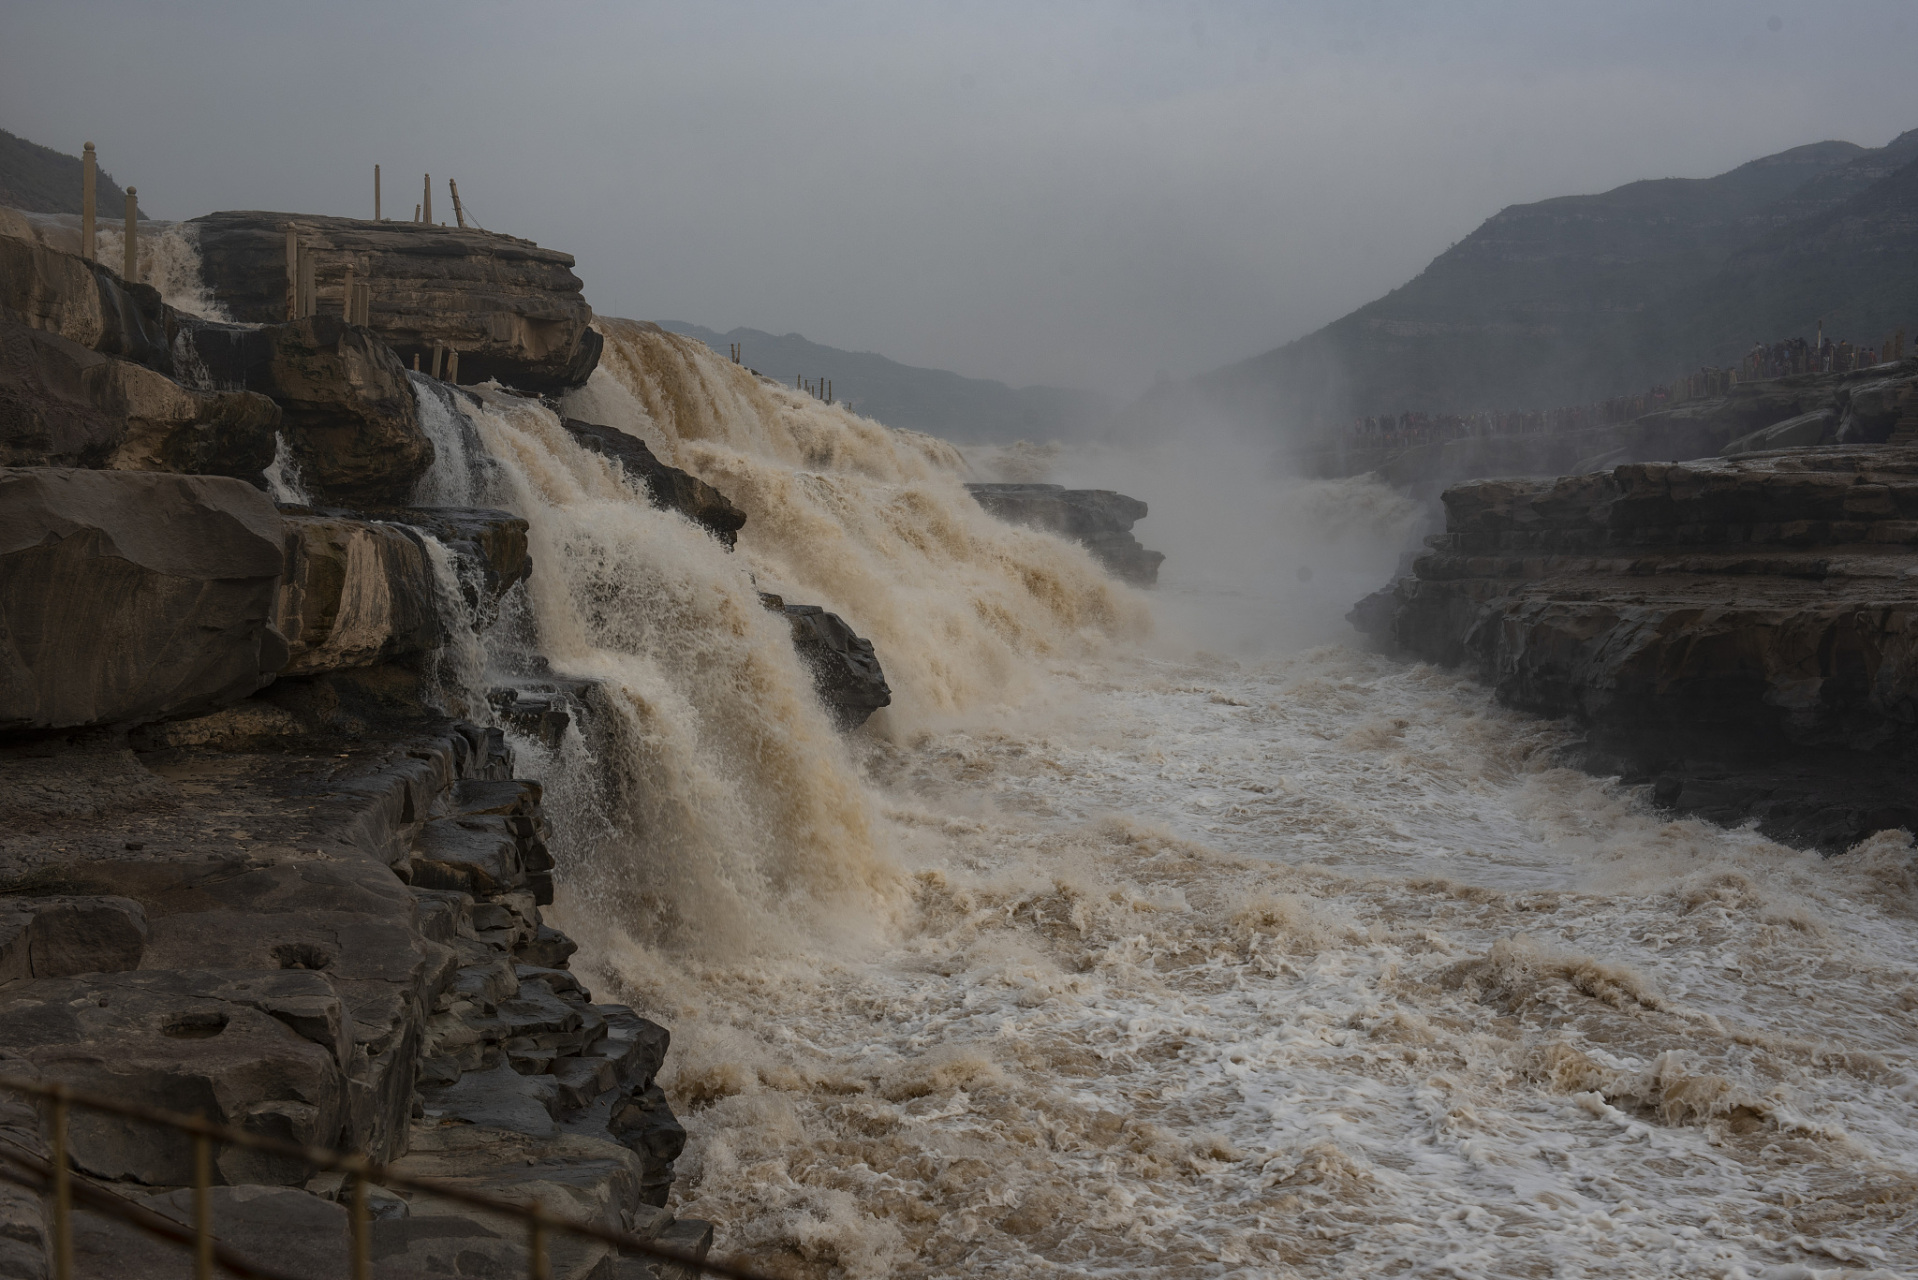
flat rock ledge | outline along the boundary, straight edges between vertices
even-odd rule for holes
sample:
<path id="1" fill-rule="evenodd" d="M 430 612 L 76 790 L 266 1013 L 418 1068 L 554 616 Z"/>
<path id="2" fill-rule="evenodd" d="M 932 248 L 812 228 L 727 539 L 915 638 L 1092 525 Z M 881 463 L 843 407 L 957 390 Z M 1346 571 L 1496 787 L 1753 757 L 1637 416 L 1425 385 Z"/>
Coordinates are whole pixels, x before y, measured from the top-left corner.
<path id="1" fill-rule="evenodd" d="M 1473 670 L 1505 704 L 1583 725 L 1587 766 L 1647 785 L 1665 808 L 1732 824 L 1752 819 L 1772 838 L 1836 852 L 1882 828 L 1918 829 L 1918 797 L 1908 783 L 1918 752 L 1918 446 L 1880 445 L 1759 452 L 1683 464 L 1638 463 L 1556 480 L 1483 480 L 1445 491 L 1446 526 L 1405 579 L 1354 609 L 1353 621 L 1409 655 Z"/>
<path id="2" fill-rule="evenodd" d="M 539 783 L 517 778 L 501 731 L 427 717 L 370 735 L 314 713 L 315 699 L 283 696 L 113 735 L 45 737 L 0 748 L 0 1059 L 0 1075 L 50 1079 L 284 1138 L 365 1152 L 401 1171 L 552 1208 L 607 1226 L 702 1249 L 712 1236 L 707 1223 L 676 1223 L 664 1208 L 683 1134 L 655 1082 L 670 1034 L 622 1005 L 597 1002 L 567 966 L 575 944 L 541 920 L 554 869 Z M 347 1229 L 340 1178 L 237 1148 L 215 1149 L 215 1225 L 228 1244 L 301 1274 L 345 1275 Z M 374 1265 L 380 1275 L 525 1273 L 524 1237 L 446 1200 L 378 1191 Z M 179 1135 L 80 1115 L 72 1124 L 72 1154 L 82 1173 L 169 1217 L 191 1212 L 192 1145 Z M 1 1194 L 0 1275 L 44 1275 L 49 1224 L 38 1197 Z M 78 1224 L 79 1275 L 118 1275 L 153 1247 L 110 1219 L 87 1213 Z M 556 1277 L 651 1276 L 643 1260 L 569 1237 L 556 1239 Z M 0 1097 L 0 1138 L 45 1157 L 45 1117 Z"/>

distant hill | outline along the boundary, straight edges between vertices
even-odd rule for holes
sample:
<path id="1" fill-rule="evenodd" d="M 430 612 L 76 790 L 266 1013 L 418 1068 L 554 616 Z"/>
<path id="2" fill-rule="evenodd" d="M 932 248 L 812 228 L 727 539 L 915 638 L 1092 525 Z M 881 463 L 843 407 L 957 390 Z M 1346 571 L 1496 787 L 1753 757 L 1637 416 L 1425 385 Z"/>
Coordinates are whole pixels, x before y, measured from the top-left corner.
<path id="1" fill-rule="evenodd" d="M 67 214 L 82 214 L 82 161 L 79 156 L 67 155 L 0 130 L 0 204 L 31 212 Z M 123 218 L 125 193 L 103 168 L 97 173 L 96 214 L 102 219 Z"/>
<path id="2" fill-rule="evenodd" d="M 1381 412 L 1547 407 L 1635 391 L 1699 364 L 1735 362 L 1753 342 L 1809 333 L 1822 316 L 1828 332 L 1873 345 L 1898 323 L 1918 327 L 1918 239 L 1911 231 L 1918 195 L 1909 166 L 1918 161 L 1917 129 L 1876 150 L 1844 142 L 1817 143 L 1761 158 L 1713 178 L 1640 181 L 1597 195 L 1563 197 L 1504 209 L 1437 258 L 1414 280 L 1303 339 L 1200 378 L 1138 410 L 1147 419 L 1164 416 L 1172 398 L 1194 394 L 1250 423 L 1286 427 Z"/>
<path id="3" fill-rule="evenodd" d="M 849 404 L 855 411 L 891 426 L 921 431 L 963 443 L 1082 438 L 1102 432 L 1111 417 L 1114 406 L 1097 392 L 1042 386 L 1013 388 L 995 381 L 965 377 L 952 372 L 905 365 L 875 354 L 844 351 L 812 342 L 797 333 L 780 336 L 744 327 L 722 334 L 690 323 L 661 321 L 661 327 L 702 341 L 724 356 L 732 343 L 742 344 L 744 364 L 790 386 L 798 376 L 809 382 L 831 379 L 835 399 Z"/>

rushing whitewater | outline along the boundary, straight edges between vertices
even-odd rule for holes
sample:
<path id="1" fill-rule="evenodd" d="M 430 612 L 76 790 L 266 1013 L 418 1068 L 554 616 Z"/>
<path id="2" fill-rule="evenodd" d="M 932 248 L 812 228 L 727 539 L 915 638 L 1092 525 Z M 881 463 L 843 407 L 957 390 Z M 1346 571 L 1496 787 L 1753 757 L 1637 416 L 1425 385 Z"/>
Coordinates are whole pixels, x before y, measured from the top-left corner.
<path id="1" fill-rule="evenodd" d="M 421 501 L 503 505 L 529 518 L 535 574 L 441 672 L 449 696 L 478 706 L 488 682 L 575 676 L 597 681 L 584 735 L 516 746 L 565 822 L 560 912 L 597 984 L 674 1030 L 664 1085 L 689 1132 L 675 1211 L 719 1222 L 721 1252 L 791 1276 L 1103 1274 L 1117 1276 L 1898 1276 L 1918 1255 L 1918 1081 L 1910 1065 L 1918 1000 L 1918 897 L 1910 838 L 1890 832 L 1829 863 L 1742 833 L 1662 820 L 1629 791 L 1554 765 L 1558 730 L 1499 710 L 1461 679 L 1331 645 L 1328 613 L 1386 574 L 1421 512 L 1365 480 L 1282 488 L 1157 460 L 1014 458 L 1080 482 L 1117 479 L 1155 504 L 1145 537 L 1171 554 L 1156 601 L 1107 579 L 1077 545 L 986 518 L 961 486 L 988 463 L 765 382 L 693 342 L 625 321 L 602 321 L 607 354 L 564 414 L 621 429 L 713 484 L 749 514 L 735 554 L 644 497 L 537 402 L 416 382 L 438 458 Z M 896 702 L 853 736 L 835 734 L 761 589 L 832 609 L 877 644 Z"/>

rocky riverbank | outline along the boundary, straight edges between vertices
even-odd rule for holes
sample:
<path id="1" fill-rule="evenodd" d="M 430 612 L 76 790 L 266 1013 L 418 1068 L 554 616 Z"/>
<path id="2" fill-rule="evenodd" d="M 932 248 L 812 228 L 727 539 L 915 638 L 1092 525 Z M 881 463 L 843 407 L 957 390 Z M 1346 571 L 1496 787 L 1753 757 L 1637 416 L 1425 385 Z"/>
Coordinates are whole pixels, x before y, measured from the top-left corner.
<path id="1" fill-rule="evenodd" d="M 1587 729 L 1586 764 L 1648 785 L 1660 805 L 1727 823 L 1755 819 L 1773 837 L 1835 852 L 1882 828 L 1918 829 L 1918 805 L 1908 784 L 1918 736 L 1918 447 L 1888 444 L 1754 452 L 1689 463 L 1636 463 L 1554 480 L 1477 480 L 1445 491 L 1446 525 L 1406 579 L 1355 609 L 1354 620 L 1412 656 L 1474 670 L 1505 703 L 1547 716 L 1572 718 Z"/>
<path id="2" fill-rule="evenodd" d="M 401 358 L 378 332 L 333 315 L 241 325 L 206 321 L 168 307 L 156 292 L 25 234 L 0 237 L 0 817 L 0 1074 L 70 1084 L 266 1134 L 347 1151 L 701 1253 L 713 1231 L 665 1210 L 682 1133 L 654 1080 L 671 1040 L 666 1028 L 591 995 L 567 968 L 574 944 L 543 921 L 555 872 L 539 781 L 519 777 L 501 725 L 550 741 L 590 703 L 590 681 L 530 681 L 454 716 L 441 674 L 458 636 L 490 625 L 501 596 L 533 573 L 525 521 L 499 511 L 405 506 L 435 456 Z M 224 1146 L 215 1151 L 215 1219 L 228 1246 L 318 1274 L 345 1274 L 346 1221 L 340 1178 Z M 379 1274 L 512 1274 L 526 1267 L 525 1240 L 452 1201 L 375 1192 L 374 1260 Z M 559 336 L 460 307 L 419 339 L 473 341 L 477 367 L 547 388 L 591 371 L 590 315 L 573 281 Z M 81 1175 L 177 1220 L 193 1154 L 183 1135 L 76 1117 L 70 1151 Z M 449 234 L 425 252 L 452 281 L 493 273 L 493 309 L 510 312 L 495 270 L 502 259 L 558 272 L 563 255 Z M 0 1275 L 47 1275 L 48 1216 L 37 1196 L 7 1194 Z M 109 1218 L 83 1213 L 76 1227 L 79 1275 L 118 1275 L 152 1247 Z M 553 1245 L 556 1276 L 651 1275 L 648 1261 L 566 1237 Z M 8 1105 L 1 1138 L 43 1158 L 49 1149 L 45 1115 Z M 654 469 L 654 501 L 726 505 L 681 471 Z M 273 502 L 262 473 L 284 465 L 324 507 Z M 246 256 L 228 243 L 251 221 L 224 220 L 221 287 L 234 290 Z M 328 225 L 325 233 L 366 256 L 393 233 Z"/>
<path id="3" fill-rule="evenodd" d="M 476 231 L 259 214 L 213 215 L 196 228 L 213 296 L 239 320 L 207 319 L 68 251 L 44 225 L 0 211 L 0 823 L 0 1075 L 61 1082 L 287 1139 L 340 1149 L 701 1254 L 714 1230 L 666 1209 L 683 1134 L 658 1084 L 670 1029 L 590 993 L 568 965 L 576 945 L 542 918 L 572 857 L 522 756 L 622 756 L 601 681 L 559 670 L 529 642 L 527 587 L 567 566 L 539 563 L 537 532 L 522 514 L 448 502 L 449 475 L 488 473 L 475 422 L 529 414 L 608 479 L 599 499 L 665 509 L 730 551 L 747 516 L 713 485 L 663 460 L 632 432 L 550 413 L 548 396 L 586 383 L 601 348 L 568 256 Z M 345 1274 L 346 1222 L 341 1179 L 223 1146 L 215 1151 L 215 1218 L 227 1246 L 323 1274 Z M 527 1265 L 523 1238 L 447 1199 L 375 1190 L 375 1274 L 511 1275 Z M 758 601 L 779 616 L 832 724 L 849 731 L 892 702 L 879 654 L 846 617 L 762 591 Z M 70 1155 L 82 1177 L 165 1217 L 188 1212 L 192 1145 L 175 1133 L 76 1118 Z M 1161 559 L 1129 535 L 1145 504 L 1105 491 L 974 491 L 993 513 L 1081 540 L 1121 576 L 1149 583 Z M 49 1220 L 38 1197 L 0 1191 L 0 1276 L 46 1276 Z M 117 1276 L 145 1243 L 89 1211 L 78 1222 L 79 1275 Z M 651 1262 L 555 1236 L 554 1275 L 599 1280 L 653 1274 Z M 48 1116 L 0 1099 L 0 1139 L 46 1159 Z M 462 387 L 406 367 L 431 348 L 460 350 Z M 375 286 L 371 311 L 348 306 L 347 270 Z M 644 785 L 615 767 L 610 786 Z M 303 264 L 287 271 L 287 231 Z"/>

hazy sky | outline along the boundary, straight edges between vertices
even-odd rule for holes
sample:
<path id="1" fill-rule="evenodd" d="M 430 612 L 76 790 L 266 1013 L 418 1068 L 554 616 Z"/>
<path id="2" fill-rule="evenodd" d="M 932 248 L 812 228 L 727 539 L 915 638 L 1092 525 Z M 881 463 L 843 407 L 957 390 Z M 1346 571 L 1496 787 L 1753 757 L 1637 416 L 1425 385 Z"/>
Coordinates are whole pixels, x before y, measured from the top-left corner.
<path id="1" fill-rule="evenodd" d="M 453 176 L 481 223 L 575 253 L 590 301 L 604 313 L 770 330 L 1017 383 L 1047 381 L 1136 393 L 1160 371 L 1181 377 L 1278 345 L 1397 285 L 1500 206 L 1652 176 L 1706 176 L 1783 147 L 1834 137 L 1877 146 L 1918 121 L 1918 5 L 1909 0 L 1646 0 L 1139 4 L 623 3 L 107 3 L 0 0 L 0 126 L 70 153 L 92 138 L 106 167 L 159 218 L 254 207 L 370 216 L 372 164 L 384 165 L 388 213 L 410 216 L 424 170 L 436 176 L 435 213 L 451 219 L 443 179 Z"/>

